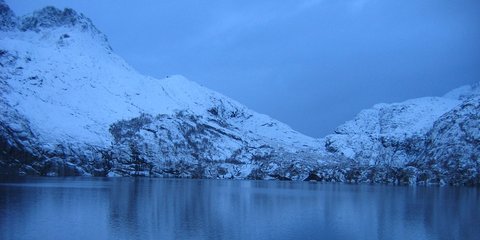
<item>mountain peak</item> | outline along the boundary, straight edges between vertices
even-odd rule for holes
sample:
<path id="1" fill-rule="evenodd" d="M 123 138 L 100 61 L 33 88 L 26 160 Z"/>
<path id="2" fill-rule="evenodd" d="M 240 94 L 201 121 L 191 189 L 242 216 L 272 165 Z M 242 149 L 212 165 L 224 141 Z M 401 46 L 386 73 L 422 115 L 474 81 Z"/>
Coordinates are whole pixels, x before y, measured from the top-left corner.
<path id="1" fill-rule="evenodd" d="M 82 35 L 86 35 L 97 41 L 109 51 L 112 51 L 111 47 L 105 34 L 98 30 L 90 19 L 81 13 L 79 13 L 69 7 L 62 10 L 52 6 L 48 6 L 34 12 L 18 18 L 15 14 L 4 0 L 0 0 L 0 31 L 10 32 L 11 31 L 16 31 L 27 32 L 32 31 L 38 33 L 44 32 L 58 39 L 62 40 L 64 36 L 71 37 L 69 33 L 74 31 Z M 52 32 L 57 32 L 54 34 L 49 34 Z M 57 37 L 60 33 L 61 37 Z"/>
<path id="2" fill-rule="evenodd" d="M 35 31 L 39 31 L 46 28 L 69 27 L 80 27 L 81 31 L 93 30 L 93 32 L 99 33 L 98 29 L 94 26 L 90 19 L 70 8 L 66 8 L 63 10 L 61 10 L 52 6 L 47 6 L 42 9 L 35 12 L 22 18 L 19 28 L 23 31 L 27 31 L 31 30 Z"/>
<path id="3" fill-rule="evenodd" d="M 480 82 L 477 82 L 470 85 L 467 85 L 459 87 L 450 91 L 442 97 L 453 99 L 460 100 L 464 101 L 472 98 L 480 96 Z"/>

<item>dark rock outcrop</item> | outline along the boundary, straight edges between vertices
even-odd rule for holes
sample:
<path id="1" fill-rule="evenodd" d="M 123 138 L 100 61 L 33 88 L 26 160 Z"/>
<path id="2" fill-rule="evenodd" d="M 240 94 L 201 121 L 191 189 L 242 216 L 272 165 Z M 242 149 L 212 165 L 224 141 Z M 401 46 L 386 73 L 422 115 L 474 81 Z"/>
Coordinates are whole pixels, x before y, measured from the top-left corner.
<path id="1" fill-rule="evenodd" d="M 17 23 L 16 22 L 16 17 L 14 13 L 10 8 L 4 1 L 5 0 L 0 0 L 0 31 L 6 31 L 11 30 L 15 28 Z"/>

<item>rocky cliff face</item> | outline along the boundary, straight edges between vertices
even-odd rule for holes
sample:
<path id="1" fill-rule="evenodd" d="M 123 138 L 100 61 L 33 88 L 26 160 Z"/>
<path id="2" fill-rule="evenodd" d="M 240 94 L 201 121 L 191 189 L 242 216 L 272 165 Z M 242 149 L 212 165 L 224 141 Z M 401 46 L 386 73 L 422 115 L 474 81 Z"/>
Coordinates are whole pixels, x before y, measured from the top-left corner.
<path id="1" fill-rule="evenodd" d="M 302 135 L 280 122 L 250 110 L 235 101 L 179 76 L 157 79 L 139 74 L 113 52 L 106 37 L 84 16 L 70 9 L 60 10 L 49 6 L 28 16 L 18 17 L 0 0 L 0 110 L 0 174 L 61 176 L 66 175 L 177 177 L 196 178 L 270 179 L 419 184 L 479 184 L 479 84 L 456 89 L 444 96 L 415 99 L 393 104 L 379 104 L 362 112 L 354 119 L 339 127 L 334 133 L 322 139 L 315 139 Z"/>
<path id="2" fill-rule="evenodd" d="M 353 120 L 348 122 L 336 129 L 335 133 L 326 137 L 326 146 L 327 150 L 333 153 L 342 155 L 354 162 L 371 165 L 385 164 L 397 166 L 403 165 L 411 159 L 416 157 L 418 153 L 424 148 L 424 143 L 427 132 L 431 129 L 437 119 L 444 114 L 448 112 L 461 102 L 460 100 L 436 97 L 413 99 L 402 103 L 386 104 L 377 104 L 371 109 L 364 110 Z"/>
<path id="3" fill-rule="evenodd" d="M 426 135 L 425 149 L 413 163 L 421 168 L 429 170 L 431 175 L 446 182 L 456 184 L 469 184 L 471 185 L 480 183 L 480 177 L 479 173 L 480 167 L 480 96 L 467 99 L 437 120 L 432 128 Z"/>
<path id="4" fill-rule="evenodd" d="M 479 83 L 471 86 L 466 86 L 453 90 L 442 97 L 433 97 L 414 99 L 400 103 L 375 105 L 372 109 L 363 110 L 355 119 L 346 123 L 338 128 L 334 134 L 328 135 L 325 139 L 325 149 L 337 158 L 344 157 L 343 163 L 359 172 L 351 181 L 369 182 L 373 181 L 436 184 L 478 184 L 479 157 L 480 153 L 478 141 L 473 140 L 478 134 L 478 118 L 480 114 L 478 107 L 480 92 Z M 377 180 L 372 176 L 364 173 L 380 170 L 389 172 L 390 177 L 383 180 Z"/>

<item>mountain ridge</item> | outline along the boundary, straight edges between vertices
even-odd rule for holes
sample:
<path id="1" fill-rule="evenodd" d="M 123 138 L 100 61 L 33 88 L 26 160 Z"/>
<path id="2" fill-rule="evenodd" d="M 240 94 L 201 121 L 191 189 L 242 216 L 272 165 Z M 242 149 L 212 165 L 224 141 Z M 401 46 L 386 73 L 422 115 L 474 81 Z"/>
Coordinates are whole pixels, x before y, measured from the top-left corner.
<path id="1" fill-rule="evenodd" d="M 180 76 L 157 79 L 139 74 L 112 50 L 105 35 L 98 30 L 88 18 L 70 9 L 60 10 L 51 6 L 19 18 L 0 0 L 0 62 L 2 69 L 0 76 L 0 102 L 2 113 L 0 120 L 0 175 L 31 175 L 64 176 L 75 175 L 255 179 L 303 180 L 374 183 L 478 185 L 480 168 L 477 120 L 480 110 L 476 104 L 480 95 L 479 83 L 458 88 L 441 97 L 430 97 L 411 99 L 400 103 L 378 104 L 362 111 L 353 119 L 338 127 L 335 132 L 320 139 L 311 138 L 293 130 L 287 125 L 251 110 L 236 101 Z M 459 144 L 448 152 L 451 140 Z"/>
<path id="2" fill-rule="evenodd" d="M 103 39 L 91 34 L 69 20 L 73 16 L 82 16 L 70 10 L 61 11 L 48 7 L 24 18 L 29 20 L 32 16 L 48 20 L 46 25 L 30 19 L 33 27 L 5 30 L 1 40 L 2 50 L 1 64 L 7 69 L 2 76 L 2 99 L 6 109 L 12 110 L 2 116 L 7 140 L 15 133 L 31 132 L 30 139 L 35 139 L 34 143 L 17 144 L 19 148 L 42 159 L 41 168 L 28 167 L 34 174 L 63 175 L 66 171 L 57 169 L 69 164 L 74 168 L 75 174 L 90 174 L 94 172 L 102 172 L 105 155 L 109 151 L 130 161 L 138 147 L 129 144 L 124 148 L 111 145 L 119 142 L 117 136 L 143 138 L 150 132 L 135 127 L 139 119 L 167 119 L 172 129 L 164 133 L 173 143 L 180 139 L 189 144 L 171 146 L 168 153 L 146 161 L 161 165 L 173 157 L 197 164 L 200 145 L 217 137 L 220 142 L 210 142 L 210 146 L 220 159 L 214 158 L 205 160 L 225 161 L 235 156 L 235 161 L 244 162 L 264 154 L 262 150 L 256 155 L 246 149 L 266 149 L 270 151 L 294 152 L 317 145 L 316 140 L 298 133 L 287 126 L 269 117 L 250 110 L 237 102 L 188 80 L 181 76 L 171 76 L 164 79 L 157 79 L 139 74 L 103 44 Z M 121 131 L 110 131 L 121 123 L 134 129 L 126 132 L 142 131 L 142 134 L 121 135 Z M 210 134 L 211 138 L 199 135 L 197 141 L 190 138 L 193 130 Z M 129 175 L 146 174 L 137 170 L 132 172 L 120 171 L 109 175 Z M 12 158 L 14 168 L 23 165 L 21 160 Z M 19 125 L 12 118 L 26 119 Z M 47 164 L 54 165 L 53 170 L 43 169 Z M 180 123 L 170 120 L 185 117 Z M 51 19 L 58 20 L 61 24 L 52 23 Z M 77 165 L 88 165 L 88 170 Z M 9 154 L 4 152 L 4 157 L 8 158 Z M 28 174 L 23 170 L 18 170 L 23 174 Z M 156 175 L 161 174 L 162 170 L 158 170 Z M 186 154 L 179 157 L 178 152 Z M 146 144 L 151 148 L 159 147 Z M 33 149 L 39 149 L 34 155 Z M 25 126 L 32 130 L 26 131 Z M 63 18 L 66 12 L 67 20 Z"/>

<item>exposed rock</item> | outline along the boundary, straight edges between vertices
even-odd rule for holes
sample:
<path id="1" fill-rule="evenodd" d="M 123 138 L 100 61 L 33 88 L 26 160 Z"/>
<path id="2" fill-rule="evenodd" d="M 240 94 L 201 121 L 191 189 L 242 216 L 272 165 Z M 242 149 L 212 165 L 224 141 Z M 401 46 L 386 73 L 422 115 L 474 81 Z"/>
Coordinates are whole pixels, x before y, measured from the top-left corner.
<path id="1" fill-rule="evenodd" d="M 433 172 L 448 183 L 455 184 L 459 184 L 476 185 L 480 184 L 480 97 L 475 97 L 465 101 L 461 104 L 437 120 L 432 128 L 427 135 L 427 138 L 425 150 L 415 162 L 419 167 Z"/>
<path id="2" fill-rule="evenodd" d="M 89 19 L 73 10 L 69 8 L 64 9 L 63 11 L 51 6 L 49 6 L 42 9 L 24 17 L 21 22 L 19 28 L 23 31 L 39 31 L 45 28 L 72 27 L 78 26 L 85 31 L 91 29 L 98 31 L 94 26 Z"/>
<path id="3" fill-rule="evenodd" d="M 6 31 L 11 30 L 15 28 L 17 23 L 16 22 L 16 18 L 14 13 L 10 8 L 4 1 L 5 0 L 0 0 L 0 31 Z"/>

